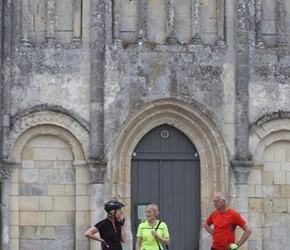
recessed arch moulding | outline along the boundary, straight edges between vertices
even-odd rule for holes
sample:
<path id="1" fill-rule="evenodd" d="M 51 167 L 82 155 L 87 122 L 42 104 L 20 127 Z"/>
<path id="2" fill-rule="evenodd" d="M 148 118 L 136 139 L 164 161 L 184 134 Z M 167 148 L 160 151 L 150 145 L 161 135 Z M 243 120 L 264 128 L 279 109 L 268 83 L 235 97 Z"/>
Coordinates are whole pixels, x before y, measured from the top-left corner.
<path id="1" fill-rule="evenodd" d="M 282 220 L 284 224 L 289 223 L 289 219 L 282 208 L 284 203 L 289 203 L 289 194 L 284 190 L 288 190 L 289 182 L 287 178 L 287 168 L 279 167 L 282 161 L 288 164 L 285 158 L 280 159 L 279 155 L 276 155 L 273 144 L 280 145 L 286 142 L 290 143 L 290 125 L 289 112 L 281 114 L 277 113 L 270 114 L 260 119 L 251 128 L 249 140 L 249 146 L 250 152 L 253 156 L 254 165 L 249 180 L 249 202 L 261 204 L 260 210 L 255 207 L 249 207 L 249 220 L 251 223 L 254 231 L 261 232 L 262 235 L 269 235 L 265 238 L 255 238 L 253 241 L 255 246 L 260 246 L 260 250 L 264 248 L 262 247 L 269 244 L 268 238 L 274 239 L 271 245 L 285 245 L 281 238 L 275 239 L 275 230 L 271 230 L 274 228 L 280 228 Z M 285 177 L 285 182 L 275 181 L 276 174 Z M 272 153 L 272 160 L 273 165 L 267 165 L 269 162 L 267 153 Z M 287 233 L 287 229 L 283 230 L 288 234 Z M 269 147 L 270 151 L 266 151 Z M 275 214 L 274 220 L 273 218 L 273 214 Z"/>
<path id="2" fill-rule="evenodd" d="M 192 142 L 198 151 L 200 159 L 201 173 L 201 202 L 202 206 L 201 209 L 203 218 L 208 215 L 212 208 L 212 195 L 217 190 L 228 190 L 229 179 L 228 175 L 229 165 L 228 159 L 223 141 L 218 130 L 207 116 L 199 109 L 181 100 L 172 98 L 165 98 L 145 104 L 137 111 L 131 115 L 123 125 L 121 129 L 109 155 L 108 169 L 107 178 L 108 182 L 107 196 L 119 199 L 126 204 L 126 217 L 130 218 L 131 209 L 130 206 L 130 185 L 131 181 L 130 172 L 130 165 L 133 152 L 137 144 L 147 132 L 159 125 L 166 124 L 173 126 L 185 134 Z M 130 227 L 131 224 L 128 220 L 127 226 Z"/>
<path id="3" fill-rule="evenodd" d="M 263 155 L 266 147 L 277 141 L 285 140 L 290 142 L 290 119 L 286 117 L 284 118 L 276 118 L 268 120 L 260 124 L 253 128 L 252 128 L 249 140 L 249 146 L 250 152 L 253 156 L 254 166 L 263 166 L 264 164 L 262 161 Z"/>
<path id="4" fill-rule="evenodd" d="M 12 160 L 16 161 L 16 162 L 20 161 L 21 153 L 23 148 L 28 141 L 37 136 L 42 135 L 53 135 L 61 139 L 67 143 L 70 147 L 72 151 L 74 157 L 74 161 L 84 161 L 88 158 L 89 146 L 89 133 L 85 127 L 84 127 L 77 121 L 71 117 L 64 114 L 58 113 L 51 111 L 41 111 L 24 116 L 17 120 L 13 125 L 10 137 L 11 145 L 11 154 Z"/>
<path id="5" fill-rule="evenodd" d="M 52 111 L 42 111 L 38 112 L 33 112 L 27 115 L 24 115 L 17 119 L 13 125 L 9 138 L 11 147 L 9 153 L 12 162 L 17 163 L 6 167 L 10 167 L 9 174 L 14 173 L 11 171 L 18 170 L 12 168 L 21 168 L 23 163 L 22 160 L 22 153 L 25 146 L 34 138 L 45 135 L 53 136 L 60 139 L 68 145 L 72 154 L 72 162 L 75 172 L 73 183 L 75 188 L 74 189 L 76 194 L 80 193 L 80 190 L 86 190 L 89 183 L 90 183 L 89 172 L 87 165 L 88 154 L 89 150 L 89 131 L 76 119 L 65 114 Z M 90 206 L 89 201 L 89 195 L 77 196 L 73 194 L 75 205 L 75 216 L 76 220 L 75 227 L 75 234 L 78 235 L 83 229 L 82 225 L 86 225 L 87 221 L 83 217 L 78 215 L 80 211 L 89 214 L 89 210 Z M 4 196 L 5 199 L 11 195 L 10 190 L 12 187 L 16 190 L 18 190 L 18 180 L 14 180 L 15 182 L 8 183 L 4 185 L 7 191 Z M 15 202 L 13 209 L 13 213 L 19 213 L 20 209 L 17 204 L 19 204 L 19 196 L 14 194 L 13 198 Z M 10 224 L 10 219 L 7 215 L 7 219 L 2 221 L 4 228 L 9 228 Z M 12 236 L 10 239 L 11 243 L 6 244 L 14 244 L 20 240 Z M 13 221 L 18 227 L 20 224 L 19 217 Z M 9 207 L 5 208 L 6 210 L 1 212 L 10 215 Z M 77 236 L 75 240 L 79 242 L 86 240 Z M 8 233 L 6 237 L 10 237 L 14 233 Z M 6 179 L 11 178 L 7 174 Z M 15 178 L 12 174 L 11 179 Z M 7 188 L 9 184 L 11 188 Z M 78 204 L 82 204 L 82 206 L 76 205 Z"/>

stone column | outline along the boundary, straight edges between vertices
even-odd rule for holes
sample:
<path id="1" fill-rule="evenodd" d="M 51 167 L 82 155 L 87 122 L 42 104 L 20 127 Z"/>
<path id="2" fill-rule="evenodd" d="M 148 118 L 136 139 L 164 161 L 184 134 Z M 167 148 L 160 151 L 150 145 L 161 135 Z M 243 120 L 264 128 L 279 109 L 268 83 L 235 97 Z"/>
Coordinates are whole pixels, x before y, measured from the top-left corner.
<path id="1" fill-rule="evenodd" d="M 193 44 L 197 45 L 202 44 L 202 41 L 200 35 L 200 0 L 192 0 L 192 32 L 193 36 L 191 40 Z"/>
<path id="2" fill-rule="evenodd" d="M 285 4 L 285 0 L 277 0 L 277 7 L 278 13 L 277 28 L 278 38 L 277 40 L 278 46 L 285 46 L 287 45 L 285 33 L 285 21 L 286 13 Z"/>
<path id="3" fill-rule="evenodd" d="M 216 5 L 217 3 L 217 19 L 218 17 L 217 24 L 217 37 L 218 35 L 217 44 L 220 45 L 225 45 L 225 19 L 224 21 L 225 13 L 225 4 L 224 0 L 217 0 Z"/>
<path id="4" fill-rule="evenodd" d="M 175 37 L 174 28 L 174 20 L 175 12 L 174 8 L 175 1 L 173 0 L 167 0 L 167 34 L 166 42 L 169 44 L 175 44 L 177 42 Z"/>
<path id="5" fill-rule="evenodd" d="M 120 0 L 112 0 L 112 19 L 113 19 L 112 23 L 113 29 L 113 41 L 119 43 L 120 41 L 120 10 L 121 12 Z"/>
<path id="6" fill-rule="evenodd" d="M 2 24 L 3 29 L 1 34 L 2 42 L 2 52 L 1 61 L 2 66 L 1 83 L 1 111 L 2 122 L 0 128 L 1 131 L 0 136 L 0 145 L 1 149 L 0 164 L 1 198 L 1 250 L 10 250 L 10 187 L 11 165 L 9 161 L 4 159 L 9 159 L 10 148 L 11 148 L 9 137 L 10 135 L 10 123 L 11 101 L 11 74 L 11 58 L 12 50 L 11 52 L 12 36 L 12 10 L 11 1 L 4 1 L 3 8 L 3 13 L 5 13 L 5 17 Z"/>
<path id="7" fill-rule="evenodd" d="M 3 159 L 9 159 L 10 149 L 11 147 L 9 138 L 10 134 L 10 124 L 11 102 L 11 96 L 12 74 L 11 70 L 12 52 L 12 30 L 13 32 L 12 21 L 13 15 L 12 0 L 1 1 L 1 13 L 0 15 L 2 19 L 1 26 L 1 41 L 2 47 L 1 52 L 1 60 L 2 71 L 1 78 L 1 89 L 0 87 L 1 95 L 1 107 L 0 112 L 1 116 L 0 137 L 0 162 L 1 200 L 1 244 L 1 250 L 10 250 L 10 187 L 11 166 L 10 161 Z"/>
<path id="8" fill-rule="evenodd" d="M 105 175 L 107 164 L 106 162 L 102 161 L 91 161 L 86 163 L 89 167 L 89 170 L 91 179 L 89 192 L 90 198 L 90 225 L 95 225 L 99 220 L 104 219 L 104 215 L 103 204 L 105 203 L 106 197 L 104 181 L 105 179 Z M 97 243 L 93 241 L 90 241 L 90 244 L 91 248 L 89 249 L 97 249 Z"/>
<path id="9" fill-rule="evenodd" d="M 249 222 L 249 215 L 248 203 L 249 205 L 248 198 L 248 185 L 243 185 L 239 184 L 235 186 L 235 189 L 233 193 L 230 197 L 231 203 L 233 202 L 234 208 L 234 209 L 238 211 L 247 222 Z M 246 241 L 243 246 L 243 249 L 252 249 L 247 247 L 248 241 Z"/>
<path id="10" fill-rule="evenodd" d="M 249 43 L 248 38 L 249 26 L 248 22 L 249 12 L 247 2 L 248 4 L 248 0 L 238 0 L 236 3 L 236 73 L 236 105 L 235 109 L 236 113 L 235 124 L 235 158 L 232 165 L 236 178 L 237 182 L 247 183 L 247 178 L 250 171 L 249 167 L 251 166 L 246 163 L 249 161 L 251 162 L 252 157 L 249 154 L 249 92 Z"/>
<path id="11" fill-rule="evenodd" d="M 5 181 L 1 181 L 1 249 L 4 250 L 9 250 L 10 248 L 10 182 L 7 180 L 3 180 Z"/>
<path id="12" fill-rule="evenodd" d="M 263 15 L 262 10 L 262 0 L 256 0 L 255 5 L 255 23 L 256 41 L 256 45 L 259 46 L 263 46 L 262 30 L 262 19 Z"/>
<path id="13" fill-rule="evenodd" d="M 13 163 L 8 161 L 4 161 L 1 164 L 0 172 L 1 190 L 0 189 L 1 194 L 1 244 L 1 250 L 10 250 L 10 181 L 12 166 Z"/>
<path id="14" fill-rule="evenodd" d="M 90 11 L 91 21 L 90 25 L 91 33 L 91 48 L 90 52 L 91 56 L 90 96 L 90 137 L 89 160 L 87 164 L 89 168 L 91 181 L 90 186 L 90 209 L 89 213 L 90 217 L 90 225 L 94 225 L 98 221 L 103 218 L 103 209 L 98 206 L 105 204 L 104 203 L 105 191 L 105 186 L 104 184 L 107 165 L 104 153 L 104 95 L 105 47 L 105 1 L 101 0 L 91 0 L 91 13 Z M 97 243 L 94 241 L 90 241 L 91 249 L 97 249 L 96 247 Z"/>
<path id="15" fill-rule="evenodd" d="M 140 17 L 139 31 L 137 43 L 141 44 L 142 42 L 146 42 L 147 40 L 147 11 L 148 5 L 147 0 L 140 0 L 139 3 L 139 8 L 140 12 L 139 15 Z"/>
<path id="16" fill-rule="evenodd" d="M 4 1 L 0 2 L 0 17 L 1 19 L 0 20 L 3 20 L 3 2 Z M 0 22 L 0 41 L 2 45 L 2 40 L 3 38 L 2 33 L 3 25 L 2 27 L 2 22 Z M 2 57 L 1 53 L 0 51 L 1 58 L 0 56 L 0 62 Z"/>
<path id="17" fill-rule="evenodd" d="M 11 97 L 12 75 L 12 45 L 12 33 L 13 29 L 12 24 L 12 0 L 3 1 L 3 7 L 4 18 L 2 23 L 1 21 L 2 29 L 2 37 L 1 64 L 2 68 L 1 80 L 1 89 L 0 87 L 1 95 L 1 107 L 0 111 L 1 117 L 1 122 L 0 131 L 1 129 L 0 138 L 0 144 L 1 150 L 0 161 L 4 159 L 9 159 L 10 149 L 11 148 L 10 141 L 10 124 L 11 102 Z"/>
<path id="18" fill-rule="evenodd" d="M 54 44 L 55 42 L 55 17 L 56 5 L 55 0 L 47 0 L 47 31 L 46 40 L 47 44 Z"/>
<path id="19" fill-rule="evenodd" d="M 103 208 L 103 204 L 106 202 L 105 189 L 103 184 L 101 183 L 91 183 L 89 187 L 90 201 L 90 225 L 94 225 L 99 221 L 105 218 L 105 213 Z M 90 242 L 90 249 L 101 249 L 99 248 L 101 247 L 97 248 L 97 245 L 100 245 L 100 243 L 92 240 Z"/>
<path id="20" fill-rule="evenodd" d="M 104 28 L 105 18 L 105 4 L 103 0 L 91 0 L 91 45 L 91 63 L 90 96 L 90 148 L 89 155 L 90 161 L 95 162 L 96 164 L 92 164 L 92 166 L 98 168 L 97 163 L 105 162 L 104 157 L 104 99 L 104 75 L 105 67 L 104 69 L 105 59 L 105 32 Z"/>
<path id="21" fill-rule="evenodd" d="M 82 0 L 74 0 L 74 14 L 73 12 L 74 17 L 73 24 L 74 22 L 73 33 L 73 37 L 72 42 L 76 43 L 80 43 L 81 42 L 82 32 Z"/>
<path id="22" fill-rule="evenodd" d="M 31 46 L 31 43 L 29 37 L 30 22 L 29 5 L 29 0 L 24 0 L 22 1 L 21 12 L 21 22 L 22 36 L 21 40 L 23 45 L 29 47 Z"/>

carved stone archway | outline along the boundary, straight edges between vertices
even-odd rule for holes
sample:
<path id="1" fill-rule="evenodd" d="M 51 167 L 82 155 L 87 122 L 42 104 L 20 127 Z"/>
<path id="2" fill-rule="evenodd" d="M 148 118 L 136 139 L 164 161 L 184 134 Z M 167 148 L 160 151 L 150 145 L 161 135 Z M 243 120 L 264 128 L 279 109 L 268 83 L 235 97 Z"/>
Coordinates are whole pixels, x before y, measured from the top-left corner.
<path id="1" fill-rule="evenodd" d="M 64 114 L 51 111 L 41 111 L 39 112 L 33 113 L 23 116 L 16 121 L 13 125 L 10 137 L 10 141 L 12 146 L 14 145 L 19 136 L 23 134 L 27 130 L 34 127 L 44 125 L 50 125 L 55 128 L 59 127 L 72 134 L 70 135 L 67 134 L 65 141 L 71 141 L 70 137 L 74 137 L 82 147 L 83 155 L 81 158 L 88 159 L 89 145 L 89 133 L 87 129 L 75 119 L 69 116 Z M 62 135 L 58 134 L 59 132 L 53 132 L 53 128 L 50 126 L 50 132 L 55 133 L 61 137 Z M 17 158 L 15 151 L 13 155 Z M 78 158 L 76 155 L 76 159 Z"/>
<path id="2" fill-rule="evenodd" d="M 249 141 L 249 145 L 250 153 L 253 154 L 254 165 L 261 165 L 262 163 L 262 159 L 265 148 L 269 145 L 276 141 L 283 140 L 289 140 L 290 124 L 290 119 L 288 118 L 275 118 L 271 120 L 267 120 L 266 122 L 260 124 L 254 128 L 253 127 L 252 132 L 250 135 Z"/>
<path id="3" fill-rule="evenodd" d="M 199 154 L 201 170 L 201 205 L 202 217 L 205 218 L 210 211 L 212 202 L 211 199 L 213 193 L 217 190 L 227 190 L 229 182 L 229 164 L 224 144 L 222 139 L 217 129 L 205 113 L 183 101 L 171 98 L 167 98 L 148 103 L 144 105 L 127 120 L 121 130 L 110 155 L 111 163 L 111 168 L 108 169 L 108 180 L 110 180 L 108 187 L 109 196 L 118 198 L 127 204 L 126 209 L 126 213 L 130 214 L 130 171 L 131 157 L 134 149 L 141 138 L 148 132 L 155 127 L 164 124 L 168 124 L 177 128 L 185 134 L 192 142 L 195 146 Z M 204 245 L 207 237 L 202 235 L 200 246 Z M 127 229 L 130 233 L 130 222 L 127 222 Z"/>
<path id="4" fill-rule="evenodd" d="M 87 162 L 89 143 L 89 131 L 81 124 L 73 118 L 64 114 L 51 111 L 41 111 L 22 116 L 17 120 L 13 124 L 10 136 L 10 146 L 9 154 L 10 158 L 5 161 L 7 163 L 2 166 L 1 173 L 7 176 L 2 176 L 1 191 L 1 200 L 3 205 L 1 210 L 2 240 L 3 249 L 8 250 L 14 245 L 10 240 L 10 197 L 13 191 L 14 197 L 14 211 L 20 211 L 15 207 L 18 204 L 17 189 L 18 182 L 11 183 L 10 179 L 14 177 L 10 175 L 15 169 L 22 165 L 22 153 L 23 149 L 28 142 L 34 138 L 47 135 L 57 137 L 66 143 L 70 149 L 73 156 L 72 164 L 75 170 L 75 183 L 79 183 L 75 187 L 75 193 L 78 193 L 86 187 L 90 182 L 89 171 L 87 166 Z M 89 213 L 89 196 L 85 197 L 86 196 L 75 196 L 76 211 L 75 209 L 76 220 L 83 220 L 82 218 L 78 218 L 79 214 L 76 212 L 81 208 L 76 204 L 81 204 L 88 208 Z M 77 236 L 77 241 L 83 241 L 87 245 L 87 240 Z M 79 232 L 80 228 L 76 225 L 75 231 Z M 88 221 L 83 221 L 84 225 Z M 88 204 L 84 204 L 86 200 Z M 83 245 L 79 243 L 78 245 Z"/>
<path id="5" fill-rule="evenodd" d="M 289 193 L 280 194 L 289 187 L 289 181 L 287 178 L 285 183 L 274 180 L 277 175 L 286 177 L 289 171 L 287 167 L 288 161 L 280 169 L 280 158 L 275 155 L 275 151 L 270 150 L 285 143 L 290 143 L 290 120 L 287 113 L 287 117 L 279 117 L 275 114 L 266 117 L 252 128 L 249 139 L 250 152 L 253 156 L 254 164 L 249 179 L 249 220 L 254 231 L 260 232 L 261 235 L 267 234 L 267 237 L 260 237 L 249 241 L 249 246 L 255 246 L 256 249 L 264 249 L 269 242 L 267 239 L 272 238 L 274 239 L 271 243 L 271 247 L 277 246 L 279 244 L 283 245 L 280 238 L 275 241 L 275 235 L 272 230 L 275 226 L 281 230 L 281 222 L 286 224 L 289 223 L 289 219 L 282 210 L 275 211 L 275 218 L 273 215 L 276 207 L 281 207 L 284 202 L 289 202 Z M 269 153 L 274 157 L 270 160 L 269 159 Z M 269 224 L 269 219 L 273 218 L 273 222 Z M 255 204 L 261 204 L 260 207 L 255 207 Z M 283 230 L 287 236 L 287 231 Z M 268 165 L 270 161 L 272 165 Z"/>

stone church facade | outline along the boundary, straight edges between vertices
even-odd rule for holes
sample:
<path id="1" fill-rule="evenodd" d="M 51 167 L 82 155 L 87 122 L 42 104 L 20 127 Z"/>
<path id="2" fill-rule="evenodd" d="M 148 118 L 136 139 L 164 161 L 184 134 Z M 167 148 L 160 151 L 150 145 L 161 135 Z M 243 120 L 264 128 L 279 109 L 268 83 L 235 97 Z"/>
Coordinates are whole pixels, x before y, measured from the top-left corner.
<path id="1" fill-rule="evenodd" d="M 101 249 L 97 243 L 88 241 L 83 235 L 86 229 L 105 216 L 102 206 L 107 199 L 116 198 L 125 204 L 127 242 L 124 246 L 125 250 L 133 249 L 133 240 L 136 234 L 131 227 L 131 160 L 136 145 L 153 128 L 165 124 L 175 127 L 187 136 L 197 149 L 200 161 L 200 184 L 201 222 L 213 211 L 212 198 L 214 191 L 223 190 L 229 193 L 231 207 L 241 212 L 253 229 L 251 237 L 241 249 L 271 250 L 287 248 L 290 244 L 290 124 L 290 3 L 286 0 L 98 0 L 4 0 L 0 2 L 1 15 L 1 141 L 1 250 L 63 249 L 68 250 Z M 199 249 L 209 249 L 211 239 L 201 225 L 200 230 Z"/>

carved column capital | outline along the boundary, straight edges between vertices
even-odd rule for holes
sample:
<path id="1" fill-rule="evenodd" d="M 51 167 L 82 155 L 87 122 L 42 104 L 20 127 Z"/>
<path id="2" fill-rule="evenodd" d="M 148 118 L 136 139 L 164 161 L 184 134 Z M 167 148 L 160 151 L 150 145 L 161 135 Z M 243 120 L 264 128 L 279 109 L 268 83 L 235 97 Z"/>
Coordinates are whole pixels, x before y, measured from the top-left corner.
<path id="1" fill-rule="evenodd" d="M 3 182 L 9 180 L 11 175 L 13 166 L 15 162 L 10 159 L 5 159 L 0 162 L 0 182 Z"/>
<path id="2" fill-rule="evenodd" d="M 92 184 L 93 183 L 104 183 L 105 179 L 105 177 L 107 166 L 107 161 L 104 159 L 101 159 L 97 160 L 91 160 L 87 162 L 87 165 L 89 166 L 89 170 Z"/>
<path id="3" fill-rule="evenodd" d="M 247 184 L 249 175 L 251 171 L 251 169 L 254 163 L 252 160 L 233 160 L 231 163 L 232 168 L 233 168 L 236 181 L 236 183 L 241 184 Z"/>

